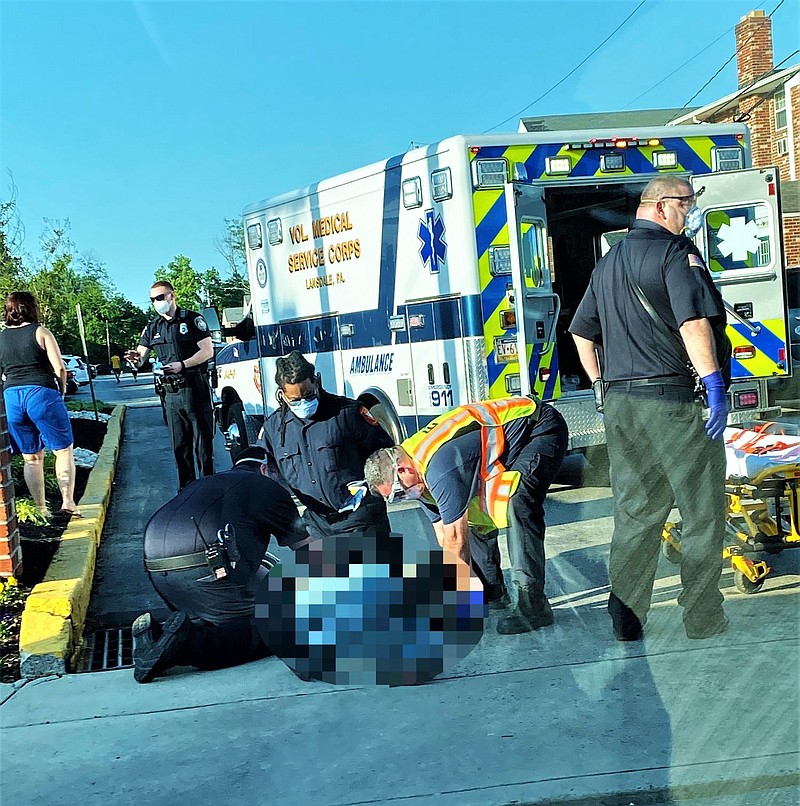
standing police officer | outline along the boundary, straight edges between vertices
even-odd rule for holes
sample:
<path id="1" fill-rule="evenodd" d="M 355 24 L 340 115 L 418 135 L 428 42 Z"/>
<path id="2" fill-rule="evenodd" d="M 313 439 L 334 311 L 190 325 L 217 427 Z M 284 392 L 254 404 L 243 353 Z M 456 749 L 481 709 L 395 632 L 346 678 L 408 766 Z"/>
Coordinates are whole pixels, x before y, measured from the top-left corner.
<path id="1" fill-rule="evenodd" d="M 726 317 L 723 302 L 695 245 L 681 233 L 694 234 L 702 223 L 694 189 L 684 178 L 658 177 L 645 187 L 631 232 L 598 261 L 589 286 L 570 326 L 582 364 L 591 382 L 605 386 L 604 419 L 611 470 L 615 524 L 609 562 L 611 589 L 608 607 L 618 640 L 639 640 L 651 603 L 662 529 L 672 507 L 677 504 L 683 520 L 681 575 L 683 590 L 677 602 L 684 607 L 683 623 L 688 638 L 707 638 L 727 629 L 720 590 L 725 504 L 724 484 L 725 464 L 723 436 L 728 410 L 726 389 L 730 381 L 731 345 L 725 333 Z M 704 425 L 701 404 L 695 399 L 692 366 L 703 381 L 711 414 Z M 596 349 L 601 344 L 604 361 L 602 377 Z"/>
<path id="2" fill-rule="evenodd" d="M 374 528 L 388 534 L 390 527 L 385 503 L 382 498 L 366 493 L 357 509 L 339 513 L 351 496 L 348 483 L 363 480 L 365 459 L 378 448 L 392 446 L 392 440 L 364 406 L 355 400 L 331 394 L 322 389 L 321 380 L 314 367 L 298 350 L 276 361 L 277 398 L 281 406 L 266 419 L 263 434 L 270 460 L 306 509 L 303 517 L 310 535 L 317 538 Z"/>
<path id="3" fill-rule="evenodd" d="M 213 357 L 213 345 L 205 319 L 196 312 L 176 306 L 173 286 L 168 281 L 157 281 L 151 288 L 150 299 L 158 315 L 143 329 L 138 347 L 126 353 L 126 357 L 136 368 L 153 348 L 163 368 L 164 409 L 176 460 L 180 490 L 196 478 L 195 457 L 202 477 L 213 475 L 213 412 L 207 372 L 207 361 Z"/>

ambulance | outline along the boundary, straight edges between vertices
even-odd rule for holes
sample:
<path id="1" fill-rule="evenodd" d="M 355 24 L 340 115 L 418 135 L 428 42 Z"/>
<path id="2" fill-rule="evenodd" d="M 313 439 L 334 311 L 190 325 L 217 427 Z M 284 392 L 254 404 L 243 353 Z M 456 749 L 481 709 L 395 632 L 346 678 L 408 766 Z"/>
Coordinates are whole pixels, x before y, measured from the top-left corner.
<path id="1" fill-rule="evenodd" d="M 226 345 L 217 355 L 217 401 L 221 425 L 236 448 L 254 442 L 264 417 L 276 407 L 275 360 L 297 348 L 314 362 L 328 391 L 361 400 L 398 442 L 447 409 L 469 402 L 533 393 L 558 408 L 570 427 L 570 449 L 590 454 L 605 444 L 603 424 L 567 329 L 597 261 L 631 227 L 643 187 L 655 176 L 686 177 L 697 190 L 704 223 L 695 240 L 726 302 L 733 351 L 730 423 L 770 416 L 766 380 L 789 374 L 778 168 L 752 168 L 747 127 L 734 124 L 457 136 L 247 207 L 243 213 L 255 338 Z"/>

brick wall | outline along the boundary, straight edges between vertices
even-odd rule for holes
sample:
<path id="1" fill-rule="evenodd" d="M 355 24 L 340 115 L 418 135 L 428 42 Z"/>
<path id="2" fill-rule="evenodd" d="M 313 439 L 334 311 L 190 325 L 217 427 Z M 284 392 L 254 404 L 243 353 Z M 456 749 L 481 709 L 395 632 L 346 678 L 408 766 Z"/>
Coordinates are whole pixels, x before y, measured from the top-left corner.
<path id="1" fill-rule="evenodd" d="M 800 179 L 800 83 L 787 89 L 787 110 L 790 106 L 791 112 L 791 118 L 793 122 L 793 142 L 790 141 L 789 146 L 794 149 L 795 174 L 791 179 Z"/>
<path id="2" fill-rule="evenodd" d="M 773 69 L 773 52 L 771 19 L 765 15 L 763 10 L 750 12 L 741 19 L 735 30 L 738 74 L 738 83 L 739 89 L 764 75 Z"/>
<path id="3" fill-rule="evenodd" d="M 14 499 L 14 487 L 11 472 L 11 457 L 3 397 L 0 392 L 0 577 L 16 576 L 22 572 L 22 558 Z"/>
<path id="4" fill-rule="evenodd" d="M 785 258 L 785 264 L 787 267 L 800 266 L 800 214 L 783 215 L 784 238 Z"/>

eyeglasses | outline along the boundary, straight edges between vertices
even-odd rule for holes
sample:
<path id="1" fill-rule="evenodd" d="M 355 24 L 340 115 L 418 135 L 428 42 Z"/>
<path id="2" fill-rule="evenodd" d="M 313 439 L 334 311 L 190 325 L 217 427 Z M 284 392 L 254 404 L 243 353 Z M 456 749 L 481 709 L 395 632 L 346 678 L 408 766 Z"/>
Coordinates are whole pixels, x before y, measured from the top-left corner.
<path id="1" fill-rule="evenodd" d="M 399 479 L 397 458 L 392 450 L 384 449 L 391 459 L 393 464 L 393 481 L 391 490 L 389 494 L 386 498 L 387 503 L 392 503 L 403 499 L 406 495 L 406 490 L 402 485 Z"/>
<path id="2" fill-rule="evenodd" d="M 681 202 L 688 202 L 690 206 L 695 203 L 698 198 L 702 195 L 706 187 L 702 187 L 692 194 L 683 196 L 671 195 L 663 196 L 658 199 L 641 199 L 641 203 L 658 203 L 659 201 L 670 200 L 677 200 Z"/>
<path id="3" fill-rule="evenodd" d="M 290 404 L 298 403 L 302 401 L 309 401 L 317 398 L 318 394 L 316 390 L 313 391 L 296 398 L 290 399 L 284 395 L 284 397 L 287 403 Z"/>
<path id="4" fill-rule="evenodd" d="M 169 292 L 165 292 L 154 297 L 152 296 L 151 295 L 150 300 L 151 302 L 162 301 L 166 299 L 166 297 L 171 293 Z"/>

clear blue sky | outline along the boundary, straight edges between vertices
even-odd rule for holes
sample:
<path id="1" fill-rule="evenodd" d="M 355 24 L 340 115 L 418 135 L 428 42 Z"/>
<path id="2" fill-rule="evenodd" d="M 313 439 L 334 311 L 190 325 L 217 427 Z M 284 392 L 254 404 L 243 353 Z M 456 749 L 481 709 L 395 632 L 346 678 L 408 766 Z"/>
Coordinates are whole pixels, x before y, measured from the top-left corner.
<path id="1" fill-rule="evenodd" d="M 189 256 L 196 269 L 225 266 L 213 243 L 227 217 L 236 217 L 250 203 L 407 150 L 410 142 L 430 143 L 453 134 L 481 132 L 511 117 L 498 131 L 516 131 L 516 113 L 571 71 L 640 4 L 640 0 L 477 2 L 174 2 L 0 2 L 2 59 L 1 197 L 7 198 L 9 169 L 18 188 L 18 208 L 27 232 L 24 249 L 35 253 L 44 218 L 70 219 L 77 248 L 100 258 L 119 290 L 138 304 L 144 302 L 154 270 L 180 253 Z M 751 9 L 773 10 L 781 0 L 649 0 L 597 54 L 526 114 L 559 114 L 637 108 L 681 107 L 734 52 L 733 26 Z M 776 64 L 800 47 L 799 0 L 786 0 L 772 18 Z M 696 107 L 736 90 L 735 59 L 692 102 Z M 669 74 L 720 36 L 719 41 L 677 72 Z M 635 99 L 663 79 L 659 87 Z"/>

